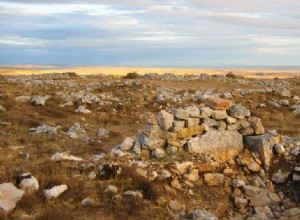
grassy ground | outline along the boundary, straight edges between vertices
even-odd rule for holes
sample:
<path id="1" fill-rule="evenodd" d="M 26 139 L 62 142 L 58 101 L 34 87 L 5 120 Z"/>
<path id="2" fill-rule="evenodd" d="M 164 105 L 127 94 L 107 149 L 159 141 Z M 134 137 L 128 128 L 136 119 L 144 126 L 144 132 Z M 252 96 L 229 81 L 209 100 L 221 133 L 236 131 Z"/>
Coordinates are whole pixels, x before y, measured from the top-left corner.
<path id="1" fill-rule="evenodd" d="M 104 86 L 93 92 L 97 94 L 112 94 L 117 97 L 124 106 L 122 110 L 113 113 L 113 108 L 117 108 L 118 102 L 114 102 L 112 106 L 100 106 L 93 104 L 87 106 L 93 113 L 86 115 L 73 112 L 78 106 L 58 107 L 63 103 L 57 94 L 59 90 L 53 87 L 46 89 L 38 87 L 25 87 L 9 83 L 0 78 L 0 94 L 6 95 L 0 99 L 0 104 L 8 110 L 0 113 L 0 121 L 12 123 L 8 125 L 0 125 L 0 183 L 7 182 L 16 182 L 16 177 L 22 172 L 31 172 L 39 181 L 42 190 L 59 184 L 67 184 L 69 189 L 56 200 L 49 202 L 45 200 L 41 189 L 33 195 L 24 196 L 17 206 L 10 218 L 17 219 L 24 213 L 37 216 L 38 219 L 171 219 L 164 205 L 157 205 L 156 200 L 161 196 L 188 203 L 190 198 L 179 192 L 174 195 L 167 194 L 163 183 L 150 183 L 137 175 L 130 167 L 124 166 L 125 172 L 116 179 L 102 181 L 98 179 L 90 179 L 88 176 L 91 171 L 97 171 L 97 165 L 91 168 L 84 166 L 85 161 L 80 165 L 65 161 L 61 162 L 50 161 L 50 157 L 57 152 L 70 151 L 73 155 L 83 157 L 88 164 L 92 155 L 106 152 L 112 147 L 119 143 L 127 136 L 135 136 L 145 123 L 145 119 L 142 115 L 157 114 L 158 107 L 154 105 L 155 91 L 156 86 L 164 86 L 180 90 L 194 90 L 206 88 L 214 88 L 220 91 L 237 88 L 249 88 L 238 84 L 209 81 L 174 82 L 172 81 L 142 80 L 142 85 L 121 87 L 116 82 L 111 86 Z M 270 106 L 260 109 L 248 100 L 251 100 L 257 104 L 273 98 L 279 99 L 280 97 L 273 95 L 252 94 L 242 99 L 236 98 L 236 102 L 242 103 L 251 109 L 254 115 L 261 117 L 266 128 L 275 129 L 284 135 L 300 136 L 300 118 L 292 115 L 288 107 L 283 107 L 279 110 L 275 109 Z M 225 194 L 223 187 L 206 187 L 200 183 L 195 188 L 198 204 L 209 209 L 214 206 L 214 212 L 223 217 L 231 206 L 229 199 Z M 102 191 L 110 184 L 116 185 L 121 192 L 130 189 L 143 191 L 146 201 L 126 200 L 116 204 Z M 24 94 L 35 95 L 51 94 L 52 98 L 43 106 L 34 106 L 30 104 L 14 101 L 15 96 Z M 67 137 L 66 132 L 75 122 L 79 122 L 86 130 L 89 137 L 93 138 L 89 143 L 82 140 L 73 140 Z M 35 127 L 41 124 L 52 125 L 62 125 L 61 129 L 56 136 L 32 135 L 28 134 L 30 128 Z M 101 138 L 96 135 L 97 128 L 106 128 L 112 131 L 107 138 Z M 79 80 L 83 84 L 98 81 L 115 81 L 115 79 L 88 78 Z M 87 197 L 95 199 L 95 204 L 90 207 L 81 206 L 81 201 Z M 295 86 L 291 93 L 300 95 L 300 79 L 293 79 L 292 82 Z M 22 158 L 22 152 L 30 155 L 29 159 Z M 13 150 L 10 146 L 23 146 L 18 150 Z M 149 84 L 153 85 L 142 90 L 143 84 Z M 63 92 L 71 92 L 70 89 Z"/>

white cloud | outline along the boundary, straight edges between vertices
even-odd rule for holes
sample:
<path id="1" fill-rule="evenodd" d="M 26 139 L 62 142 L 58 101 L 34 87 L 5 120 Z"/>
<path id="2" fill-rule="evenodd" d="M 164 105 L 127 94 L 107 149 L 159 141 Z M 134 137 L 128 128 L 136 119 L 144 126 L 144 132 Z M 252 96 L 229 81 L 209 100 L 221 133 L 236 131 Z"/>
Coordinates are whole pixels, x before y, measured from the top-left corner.
<path id="1" fill-rule="evenodd" d="M 46 44 L 46 41 L 40 39 L 30 38 L 24 38 L 17 36 L 0 36 L 0 44 L 12 45 L 19 46 L 42 46 Z"/>

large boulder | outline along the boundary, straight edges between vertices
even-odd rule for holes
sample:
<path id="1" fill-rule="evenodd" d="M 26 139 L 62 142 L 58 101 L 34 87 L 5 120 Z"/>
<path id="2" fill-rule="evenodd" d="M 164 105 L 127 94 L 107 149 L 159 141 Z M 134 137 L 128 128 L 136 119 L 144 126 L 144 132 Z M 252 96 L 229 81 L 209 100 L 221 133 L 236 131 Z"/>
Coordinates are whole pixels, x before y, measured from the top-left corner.
<path id="1" fill-rule="evenodd" d="M 0 214 L 2 210 L 5 214 L 9 214 L 16 206 L 17 202 L 21 199 L 25 192 L 22 190 L 20 190 L 17 188 L 11 183 L 2 183 L 4 184 L 0 184 Z"/>
<path id="2" fill-rule="evenodd" d="M 206 134 L 196 137 L 192 139 L 188 142 L 188 150 L 190 153 L 207 154 L 211 154 L 214 158 L 219 160 L 226 161 L 233 158 L 239 154 L 243 148 L 243 139 L 241 134 L 236 131 L 230 131 L 226 130 L 222 131 L 214 130 L 209 130 Z"/>
<path id="3" fill-rule="evenodd" d="M 269 169 L 272 156 L 272 149 L 275 143 L 275 139 L 273 135 L 268 134 L 264 134 L 262 135 L 252 136 L 248 136 L 244 137 L 244 141 L 250 151 L 257 152 L 263 161 L 264 166 L 267 171 Z"/>

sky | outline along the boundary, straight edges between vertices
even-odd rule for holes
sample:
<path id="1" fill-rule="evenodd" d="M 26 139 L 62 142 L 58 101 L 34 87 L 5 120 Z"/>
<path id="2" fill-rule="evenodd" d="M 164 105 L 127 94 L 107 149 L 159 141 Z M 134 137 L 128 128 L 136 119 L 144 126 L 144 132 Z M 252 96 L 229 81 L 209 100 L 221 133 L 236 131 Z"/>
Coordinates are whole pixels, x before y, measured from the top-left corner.
<path id="1" fill-rule="evenodd" d="M 14 0 L 6 1 L 0 0 L 0 64 L 17 64 L 109 66 L 190 67 L 213 66 L 300 66 L 300 0 L 295 0 L 131 0 L 67 0 L 63 1 L 55 0 Z"/>

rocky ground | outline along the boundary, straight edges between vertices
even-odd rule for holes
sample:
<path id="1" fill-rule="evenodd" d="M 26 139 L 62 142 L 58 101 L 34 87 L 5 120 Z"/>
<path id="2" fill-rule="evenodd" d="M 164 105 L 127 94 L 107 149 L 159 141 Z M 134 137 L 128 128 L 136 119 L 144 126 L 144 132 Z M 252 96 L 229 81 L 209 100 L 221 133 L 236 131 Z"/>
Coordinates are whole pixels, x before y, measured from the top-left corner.
<path id="1" fill-rule="evenodd" d="M 247 79 L 230 74 L 226 76 L 192 75 L 183 76 L 170 74 L 147 74 L 140 76 L 133 74 L 123 77 L 99 75 L 82 76 L 71 73 L 24 76 L 0 76 L 0 219 L 269 219 L 300 219 L 300 78 L 264 80 Z"/>

